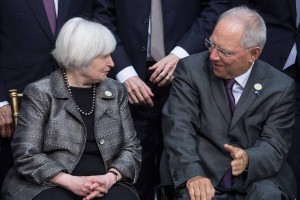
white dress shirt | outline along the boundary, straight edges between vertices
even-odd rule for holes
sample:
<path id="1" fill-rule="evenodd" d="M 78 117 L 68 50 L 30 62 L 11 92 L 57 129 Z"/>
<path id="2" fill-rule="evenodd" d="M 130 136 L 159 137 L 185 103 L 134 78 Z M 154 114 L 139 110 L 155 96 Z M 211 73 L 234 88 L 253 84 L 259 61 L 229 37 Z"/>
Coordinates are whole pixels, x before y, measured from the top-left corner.
<path id="1" fill-rule="evenodd" d="M 236 82 L 234 84 L 232 90 L 233 96 L 234 94 L 235 101 L 235 105 L 237 104 L 240 98 L 245 87 L 251 73 L 254 63 L 255 62 L 253 62 L 250 68 L 243 74 L 239 76 L 234 78 Z"/>

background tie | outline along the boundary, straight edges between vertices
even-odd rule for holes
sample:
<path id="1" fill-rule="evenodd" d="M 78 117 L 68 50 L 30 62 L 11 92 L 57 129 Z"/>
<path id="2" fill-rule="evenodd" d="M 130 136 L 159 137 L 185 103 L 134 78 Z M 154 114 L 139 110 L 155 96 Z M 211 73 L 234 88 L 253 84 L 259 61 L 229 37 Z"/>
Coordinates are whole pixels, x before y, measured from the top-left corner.
<path id="1" fill-rule="evenodd" d="M 164 56 L 165 58 L 164 38 L 163 29 L 163 22 L 162 9 L 161 0 L 152 0 L 151 3 L 151 42 L 150 46 L 151 52 L 152 57 L 157 61 L 161 60 Z"/>
<path id="2" fill-rule="evenodd" d="M 54 0 L 43 0 L 44 5 L 47 16 L 51 29 L 53 36 L 55 36 L 56 28 L 56 14 Z"/>

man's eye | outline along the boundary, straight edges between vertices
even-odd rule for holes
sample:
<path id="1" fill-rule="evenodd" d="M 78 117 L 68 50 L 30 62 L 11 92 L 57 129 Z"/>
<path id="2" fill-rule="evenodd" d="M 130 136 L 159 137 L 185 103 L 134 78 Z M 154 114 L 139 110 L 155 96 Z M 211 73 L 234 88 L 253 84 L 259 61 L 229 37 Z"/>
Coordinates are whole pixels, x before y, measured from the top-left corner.
<path id="1" fill-rule="evenodd" d="M 219 49 L 220 52 L 225 56 L 227 56 L 228 55 L 227 51 L 223 50 L 224 49 Z"/>

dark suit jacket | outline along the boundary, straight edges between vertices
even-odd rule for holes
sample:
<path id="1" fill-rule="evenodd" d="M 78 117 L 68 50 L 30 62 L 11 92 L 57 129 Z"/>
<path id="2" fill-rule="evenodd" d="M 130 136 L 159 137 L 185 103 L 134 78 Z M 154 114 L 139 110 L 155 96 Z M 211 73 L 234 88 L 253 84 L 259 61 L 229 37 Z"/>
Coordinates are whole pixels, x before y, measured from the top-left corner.
<path id="1" fill-rule="evenodd" d="M 264 179 L 269 179 L 279 184 L 290 194 L 294 194 L 293 187 L 295 185 L 292 172 L 285 160 L 291 143 L 292 131 L 295 111 L 294 106 L 294 83 L 292 79 L 260 60 L 255 61 L 251 74 L 233 114 L 232 118 L 223 80 L 215 76 L 211 68 L 208 51 L 183 59 L 178 63 L 169 98 L 163 110 L 163 125 L 165 149 L 169 157 L 169 166 L 175 186 L 179 186 L 194 176 L 202 176 L 210 178 L 214 187 L 216 187 L 225 173 L 230 167 L 231 156 L 224 150 L 223 145 L 227 143 L 244 149 L 249 157 L 248 174 L 244 173 L 235 178 L 236 189 L 243 190 L 253 182 Z M 262 89 L 257 91 L 253 86 L 258 83 L 262 85 Z"/>
<path id="2" fill-rule="evenodd" d="M 146 60 L 149 20 L 151 0 L 103 0 L 99 0 L 101 4 L 97 13 L 97 18 L 113 32 L 117 36 L 118 44 L 116 51 L 111 55 L 115 63 L 115 67 L 111 71 L 112 78 L 123 69 L 131 65 L 134 67 L 141 79 L 149 78 L 147 75 L 148 71 L 146 67 Z M 207 49 L 204 44 L 204 39 L 211 34 L 215 23 L 221 13 L 229 8 L 228 0 L 162 0 L 165 46 L 165 52 L 168 54 L 175 46 L 179 45 L 190 54 L 197 53 Z"/>
<path id="3" fill-rule="evenodd" d="M 1 0 L 0 3 L 0 101 L 7 100 L 7 90 L 13 88 L 17 88 L 21 93 L 26 85 L 47 75 L 56 67 L 55 61 L 51 57 L 50 53 L 54 47 L 55 39 L 52 35 L 50 27 L 44 8 L 43 1 L 39 0 Z M 69 19 L 76 16 L 82 16 L 88 18 L 90 18 L 92 14 L 92 4 L 93 0 L 59 0 L 57 26 L 57 34 L 64 23 Z"/>
<path id="4" fill-rule="evenodd" d="M 263 60 L 280 70 L 282 70 L 285 64 L 293 45 L 296 41 L 296 37 L 298 33 L 296 25 L 296 5 L 295 0 L 274 0 L 270 1 L 266 0 L 248 0 L 248 5 L 258 11 L 264 19 L 267 26 L 267 39 L 266 44 L 264 48 L 260 57 Z M 298 52 L 298 59 L 300 55 Z"/>
<path id="5" fill-rule="evenodd" d="M 73 170 L 79 161 L 86 144 L 86 129 L 82 118 L 73 99 L 71 97 L 64 82 L 62 74 L 59 70 L 41 80 L 31 84 L 25 89 L 20 116 L 16 130 L 13 136 L 12 145 L 13 153 L 15 161 L 14 166 L 7 175 L 2 188 L 2 198 L 18 200 L 31 199 L 41 191 L 55 185 L 48 182 L 49 179 L 61 171 L 71 174 Z M 131 183 L 136 181 L 139 173 L 141 161 L 141 149 L 133 124 L 128 106 L 127 92 L 123 85 L 114 80 L 108 78 L 97 86 L 95 112 L 95 138 L 106 169 L 113 167 L 120 170 L 126 181 Z M 111 91 L 112 96 L 105 95 L 105 91 Z"/>

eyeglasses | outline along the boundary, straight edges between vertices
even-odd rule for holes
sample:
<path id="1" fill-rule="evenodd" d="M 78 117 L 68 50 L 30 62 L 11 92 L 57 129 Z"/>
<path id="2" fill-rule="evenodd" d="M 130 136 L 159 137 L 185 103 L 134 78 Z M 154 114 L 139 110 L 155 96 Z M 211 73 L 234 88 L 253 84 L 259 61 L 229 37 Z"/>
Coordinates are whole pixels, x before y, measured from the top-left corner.
<path id="1" fill-rule="evenodd" d="M 205 44 L 209 51 L 214 51 L 212 50 L 216 49 L 219 56 L 225 58 L 226 58 L 236 53 L 234 52 L 229 52 L 224 49 L 217 47 L 216 46 L 216 45 L 212 43 L 209 39 L 206 38 L 205 40 Z"/>
<path id="2" fill-rule="evenodd" d="M 235 52 L 229 52 L 226 50 L 222 48 L 216 47 L 216 45 L 212 43 L 209 39 L 206 38 L 205 40 L 205 44 L 208 49 L 210 52 L 214 50 L 215 49 L 216 49 L 219 56 L 223 58 L 227 58 L 231 56 L 232 55 L 237 54 L 235 53 L 241 52 L 248 49 L 256 47 L 254 46 L 245 48 L 241 51 Z"/>

